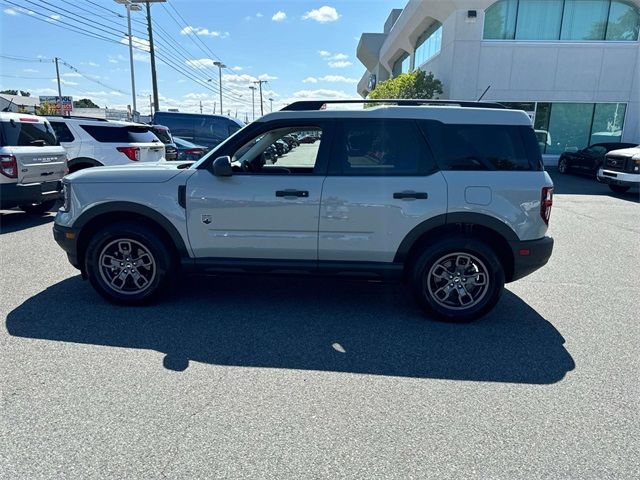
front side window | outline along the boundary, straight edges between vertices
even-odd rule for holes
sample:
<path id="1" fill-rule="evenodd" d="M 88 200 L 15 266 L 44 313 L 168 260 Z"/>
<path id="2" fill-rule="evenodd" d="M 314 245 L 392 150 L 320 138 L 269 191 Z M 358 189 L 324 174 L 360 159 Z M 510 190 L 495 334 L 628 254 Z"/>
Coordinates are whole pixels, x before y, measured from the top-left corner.
<path id="1" fill-rule="evenodd" d="M 600 41 L 604 40 L 627 41 L 637 41 L 640 28 L 640 9 L 629 0 L 498 0 L 485 11 L 484 39 L 493 40 L 535 40 Z"/>
<path id="2" fill-rule="evenodd" d="M 368 176 L 391 176 L 426 175 L 435 169 L 430 153 L 422 135 L 413 121 L 405 121 L 345 120 L 343 124 L 341 133 L 336 140 L 332 160 L 336 163 L 331 169 L 343 175 Z"/>
<path id="3" fill-rule="evenodd" d="M 261 134 L 238 149 L 232 156 L 232 164 L 235 171 L 256 174 L 304 174 L 308 175 L 313 174 L 318 164 L 319 153 L 322 142 L 322 128 L 313 126 L 289 127 L 275 129 Z"/>
<path id="4" fill-rule="evenodd" d="M 468 125 L 446 124 L 434 121 L 423 122 L 423 127 L 436 157 L 439 167 L 443 170 L 522 170 L 526 171 L 534 169 L 528 157 L 520 130 L 523 127 L 511 126 L 485 125 Z M 533 142 L 535 147 L 535 138 L 531 137 Z"/>
<path id="5" fill-rule="evenodd" d="M 12 120 L 0 122 L 0 127 L 2 130 L 2 146 L 48 146 L 59 145 L 58 140 L 53 129 L 48 122 L 43 123 L 25 122 Z"/>

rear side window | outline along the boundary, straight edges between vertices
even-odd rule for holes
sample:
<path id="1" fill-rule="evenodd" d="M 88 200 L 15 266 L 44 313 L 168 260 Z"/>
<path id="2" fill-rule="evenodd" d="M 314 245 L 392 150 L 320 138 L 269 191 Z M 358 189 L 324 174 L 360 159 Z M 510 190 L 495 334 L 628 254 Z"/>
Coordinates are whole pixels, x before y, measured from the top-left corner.
<path id="1" fill-rule="evenodd" d="M 422 122 L 422 127 L 435 154 L 437 163 L 442 170 L 498 170 L 519 171 L 540 170 L 539 161 L 536 161 L 533 154 L 528 154 L 528 148 L 535 144 L 535 154 L 540 157 L 535 135 L 529 127 L 530 132 L 524 132 L 524 127 L 513 126 L 444 124 L 436 121 Z"/>
<path id="2" fill-rule="evenodd" d="M 57 136 L 60 142 L 73 142 L 75 139 L 71 131 L 67 125 L 63 122 L 51 122 L 51 125 Z"/>
<path id="3" fill-rule="evenodd" d="M 193 139 L 194 135 L 195 115 L 180 114 L 176 114 L 160 112 L 154 116 L 154 122 L 167 126 L 170 130 L 173 136 L 184 138 Z"/>
<path id="4" fill-rule="evenodd" d="M 156 137 L 165 144 L 167 144 L 172 143 L 172 139 L 170 134 L 168 130 L 159 128 L 153 128 L 152 130 Z"/>
<path id="5" fill-rule="evenodd" d="M 229 127 L 228 125 L 229 132 L 229 136 L 233 135 L 236 132 L 242 128 L 241 126 L 233 122 L 229 122 Z"/>
<path id="6" fill-rule="evenodd" d="M 435 165 L 422 135 L 413 121 L 397 120 L 382 121 L 381 120 L 346 120 L 341 123 L 334 146 L 333 163 L 330 173 L 346 175 L 379 176 L 395 176 L 424 175 L 434 171 Z"/>
<path id="7" fill-rule="evenodd" d="M 147 143 L 159 140 L 147 127 L 141 127 L 133 126 L 123 127 L 96 125 L 80 125 L 85 131 L 98 142 L 107 143 Z"/>
<path id="8" fill-rule="evenodd" d="M 48 122 L 42 123 L 11 121 L 2 121 L 0 124 L 2 146 L 49 146 L 60 145 L 54 131 Z"/>
<path id="9" fill-rule="evenodd" d="M 195 137 L 198 138 L 203 139 L 211 143 L 219 143 L 228 138 L 229 134 L 226 120 L 213 117 L 206 117 L 198 117 L 196 121 L 195 132 Z"/>

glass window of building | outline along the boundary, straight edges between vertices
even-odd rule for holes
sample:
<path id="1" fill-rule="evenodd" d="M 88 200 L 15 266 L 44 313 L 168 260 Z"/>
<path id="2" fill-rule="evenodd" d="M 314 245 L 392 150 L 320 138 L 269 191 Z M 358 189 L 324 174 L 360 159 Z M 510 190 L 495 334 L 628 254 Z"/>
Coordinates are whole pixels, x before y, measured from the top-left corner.
<path id="1" fill-rule="evenodd" d="M 500 0 L 485 10 L 484 39 L 493 40 L 541 40 L 596 41 L 608 40 L 623 41 L 637 41 L 640 28 L 640 8 L 628 0 Z"/>
<path id="2" fill-rule="evenodd" d="M 565 2 L 561 32 L 561 40 L 602 40 L 605 36 L 610 0 L 566 0 Z"/>
<path id="3" fill-rule="evenodd" d="M 393 77 L 400 75 L 402 73 L 406 73 L 410 71 L 410 58 L 409 54 L 405 53 L 395 62 L 394 62 L 392 70 Z"/>
<path id="4" fill-rule="evenodd" d="M 591 132 L 590 143 L 620 142 L 622 135 L 622 128 L 626 111 L 626 104 L 618 103 L 604 103 L 602 104 L 596 104 L 594 110 Z"/>
<path id="5" fill-rule="evenodd" d="M 420 67 L 440 52 L 442 39 L 442 26 L 438 21 L 436 23 L 430 26 L 418 39 L 416 43 L 415 58 L 415 66 Z"/>
<path id="6" fill-rule="evenodd" d="M 562 21 L 563 4 L 563 0 L 521 0 L 519 3 L 515 35 L 515 39 L 520 40 L 558 40 Z"/>

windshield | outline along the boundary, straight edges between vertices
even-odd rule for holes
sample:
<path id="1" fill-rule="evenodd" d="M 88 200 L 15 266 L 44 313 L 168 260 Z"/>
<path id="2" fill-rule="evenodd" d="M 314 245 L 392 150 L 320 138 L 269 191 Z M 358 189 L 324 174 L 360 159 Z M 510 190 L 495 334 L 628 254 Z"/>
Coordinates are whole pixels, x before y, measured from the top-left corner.
<path id="1" fill-rule="evenodd" d="M 29 122 L 23 122 L 12 120 L 0 122 L 2 146 L 49 146 L 60 145 L 54 131 L 48 122 L 41 123 Z"/>

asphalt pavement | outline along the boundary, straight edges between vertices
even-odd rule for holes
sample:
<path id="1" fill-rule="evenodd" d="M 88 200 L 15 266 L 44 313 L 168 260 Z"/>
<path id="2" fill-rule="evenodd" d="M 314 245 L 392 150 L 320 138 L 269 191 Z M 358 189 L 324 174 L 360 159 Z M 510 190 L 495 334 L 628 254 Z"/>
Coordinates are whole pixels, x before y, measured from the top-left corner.
<path id="1" fill-rule="evenodd" d="M 640 376 L 638 311 L 640 258 L 640 210 L 638 190 L 619 196 L 588 178 L 554 175 L 556 193 L 549 232 L 557 241 L 550 264 L 529 277 L 509 285 L 493 313 L 473 324 L 453 325 L 425 319 L 402 286 L 302 278 L 194 278 L 184 281 L 159 304 L 142 308 L 115 307 L 103 301 L 69 264 L 50 234 L 54 214 L 34 218 L 19 212 L 3 212 L 0 218 L 0 386 L 1 392 L 0 471 L 6 479 L 72 478 L 359 478 L 632 479 L 640 472 Z"/>

